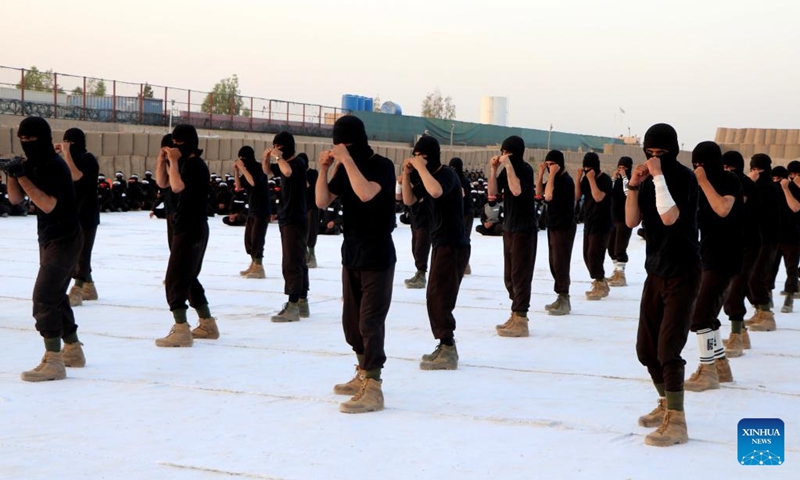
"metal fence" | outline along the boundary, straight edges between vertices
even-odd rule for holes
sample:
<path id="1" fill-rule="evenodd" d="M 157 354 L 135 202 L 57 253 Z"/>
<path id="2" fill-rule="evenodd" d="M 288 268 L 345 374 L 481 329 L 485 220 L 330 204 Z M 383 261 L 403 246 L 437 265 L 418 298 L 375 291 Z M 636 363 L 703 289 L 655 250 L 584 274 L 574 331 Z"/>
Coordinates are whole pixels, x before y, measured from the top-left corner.
<path id="1" fill-rule="evenodd" d="M 65 74 L 54 72 L 0 66 L 0 114 L 142 125 L 169 126 L 179 123 L 189 123 L 199 128 L 274 133 L 286 129 L 298 134 L 328 136 L 336 119 L 345 114 L 341 108 L 246 96 L 219 95 L 215 100 L 213 93 L 186 89 Z"/>

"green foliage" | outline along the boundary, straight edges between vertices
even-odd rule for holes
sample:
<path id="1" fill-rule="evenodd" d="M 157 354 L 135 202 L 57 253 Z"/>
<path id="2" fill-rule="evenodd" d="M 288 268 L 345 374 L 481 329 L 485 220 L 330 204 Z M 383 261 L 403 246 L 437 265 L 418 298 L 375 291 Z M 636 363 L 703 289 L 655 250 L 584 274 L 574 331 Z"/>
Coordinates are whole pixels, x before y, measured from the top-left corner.
<path id="1" fill-rule="evenodd" d="M 422 102 L 421 113 L 421 117 L 443 119 L 448 120 L 452 120 L 456 118 L 456 109 L 450 96 L 443 97 L 440 91 L 437 89 L 433 92 L 428 94 Z"/>
<path id="2" fill-rule="evenodd" d="M 216 84 L 211 92 L 205 98 L 201 106 L 201 111 L 205 113 L 212 113 L 212 104 L 213 106 L 213 114 L 230 115 L 241 115 L 244 102 L 240 94 L 239 81 L 236 73 L 232 77 L 223 79 Z"/>
<path id="3" fill-rule="evenodd" d="M 48 91 L 52 91 L 54 86 L 54 73 L 52 69 L 44 71 L 40 71 L 36 66 L 32 66 L 31 68 L 25 71 L 24 80 L 25 90 Z M 55 86 L 58 93 L 64 93 L 64 89 L 59 86 Z M 17 89 L 22 89 L 22 82 L 20 82 L 15 85 Z"/>
<path id="4" fill-rule="evenodd" d="M 143 87 L 142 93 L 143 97 L 149 99 L 154 98 L 154 93 L 153 88 L 148 84 L 150 83 L 145 83 Z"/>

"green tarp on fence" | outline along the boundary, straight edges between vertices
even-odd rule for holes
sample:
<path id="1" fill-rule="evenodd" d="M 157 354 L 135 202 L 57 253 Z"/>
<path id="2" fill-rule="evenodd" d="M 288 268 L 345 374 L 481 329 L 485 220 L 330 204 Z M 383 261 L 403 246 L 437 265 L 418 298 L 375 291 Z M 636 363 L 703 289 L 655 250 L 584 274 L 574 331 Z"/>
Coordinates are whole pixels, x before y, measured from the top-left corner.
<path id="1" fill-rule="evenodd" d="M 351 112 L 365 123 L 367 133 L 372 140 L 402 142 L 413 144 L 417 136 L 426 133 L 436 138 L 443 145 L 450 145 L 451 137 L 454 146 L 486 146 L 500 144 L 507 136 L 516 135 L 524 139 L 527 148 L 548 148 L 548 131 L 514 127 L 506 127 L 457 121 L 360 111 Z M 550 135 L 550 148 L 564 150 L 589 150 L 602 151 L 605 144 L 623 144 L 621 140 L 614 138 L 566 133 L 553 131 Z"/>

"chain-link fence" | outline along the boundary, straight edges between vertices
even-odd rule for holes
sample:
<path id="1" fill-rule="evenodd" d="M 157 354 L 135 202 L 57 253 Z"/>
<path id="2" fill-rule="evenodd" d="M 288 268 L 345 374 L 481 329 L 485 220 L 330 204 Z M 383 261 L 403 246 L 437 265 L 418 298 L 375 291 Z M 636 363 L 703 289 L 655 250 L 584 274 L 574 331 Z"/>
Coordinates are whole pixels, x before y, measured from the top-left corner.
<path id="1" fill-rule="evenodd" d="M 271 133 L 286 130 L 299 134 L 328 136 L 334 123 L 345 112 L 340 108 L 278 100 L 190 90 L 186 89 L 65 74 L 54 72 L 0 66 L 0 114 L 144 125 L 169 126 L 179 123 L 188 123 L 200 128 Z"/>

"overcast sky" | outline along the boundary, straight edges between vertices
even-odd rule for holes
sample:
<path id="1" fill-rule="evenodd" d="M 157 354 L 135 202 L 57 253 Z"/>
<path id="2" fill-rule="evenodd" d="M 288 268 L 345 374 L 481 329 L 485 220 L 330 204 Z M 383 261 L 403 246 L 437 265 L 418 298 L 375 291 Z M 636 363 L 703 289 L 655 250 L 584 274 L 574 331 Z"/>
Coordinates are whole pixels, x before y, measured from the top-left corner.
<path id="1" fill-rule="evenodd" d="M 714 136 L 716 127 L 800 128 L 800 25 L 800 1 L 682 0 L 662 1 L 640 0 L 484 0 L 372 0 L 194 1 L 2 0 L 0 13 L 5 20 L 0 65 L 40 69 L 209 91 L 218 80 L 238 73 L 243 94 L 339 107 L 343 93 L 377 96 L 400 104 L 406 114 L 418 115 L 423 97 L 436 88 L 453 98 L 459 120 L 478 121 L 481 95 L 507 96 L 510 125 L 547 129 L 552 122 L 555 130 L 612 136 L 630 131 L 641 136 L 650 124 L 663 121 L 675 125 L 685 149 Z"/>

